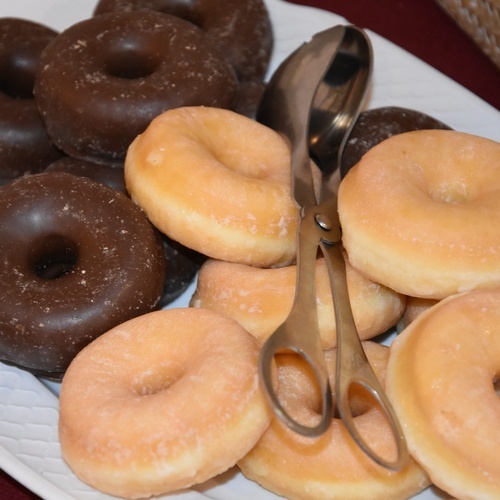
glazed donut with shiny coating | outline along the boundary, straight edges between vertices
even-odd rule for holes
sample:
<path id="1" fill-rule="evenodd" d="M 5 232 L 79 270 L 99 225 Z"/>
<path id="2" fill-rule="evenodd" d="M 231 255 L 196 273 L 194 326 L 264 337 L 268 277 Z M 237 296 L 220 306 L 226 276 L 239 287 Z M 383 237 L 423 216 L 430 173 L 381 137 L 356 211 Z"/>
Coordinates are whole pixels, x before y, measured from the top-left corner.
<path id="1" fill-rule="evenodd" d="M 55 172 L 24 176 L 0 188 L 0 277 L 2 284 L 2 300 L 0 306 L 0 359 L 34 372 L 59 379 L 75 355 L 88 343 L 117 324 L 150 311 L 157 306 L 164 284 L 165 263 L 161 242 L 157 233 L 138 207 L 122 193 L 86 178 Z"/>
<path id="2" fill-rule="evenodd" d="M 189 105 L 200 105 L 230 108 L 235 98 L 238 82 L 233 69 L 221 54 L 219 48 L 210 42 L 200 28 L 180 18 L 152 11 L 107 13 L 87 19 L 68 28 L 48 45 L 41 58 L 41 69 L 35 81 L 35 95 L 49 134 L 59 148 L 71 156 L 88 159 L 96 157 L 122 161 L 132 140 L 143 131 L 154 117 L 169 109 Z"/>

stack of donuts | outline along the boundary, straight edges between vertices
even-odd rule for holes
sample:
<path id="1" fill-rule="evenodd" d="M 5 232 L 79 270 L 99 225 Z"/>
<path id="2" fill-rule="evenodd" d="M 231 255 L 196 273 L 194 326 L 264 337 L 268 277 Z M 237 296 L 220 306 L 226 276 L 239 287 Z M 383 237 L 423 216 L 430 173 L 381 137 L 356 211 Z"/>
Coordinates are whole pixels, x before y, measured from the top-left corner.
<path id="1" fill-rule="evenodd" d="M 272 416 L 258 380 L 259 347 L 286 318 L 295 293 L 297 209 L 291 197 L 289 148 L 277 133 L 253 120 L 272 46 L 272 33 L 265 6 L 259 1 L 240 2 L 151 0 L 99 1 L 94 16 L 59 34 L 43 31 L 36 49 L 34 81 L 28 90 L 1 83 L 3 94 L 28 96 L 46 142 L 50 145 L 50 159 L 15 161 L 28 167 L 4 174 L 9 182 L 0 189 L 0 232 L 1 276 L 9 285 L 0 316 L 0 358 L 38 374 L 61 377 L 59 432 L 63 457 L 78 477 L 104 493 L 127 498 L 142 498 L 176 491 L 201 483 L 237 465 L 246 477 L 287 498 L 409 498 L 433 483 L 457 497 L 499 497 L 500 472 L 495 454 L 499 447 L 500 311 L 500 144 L 456 131 L 420 113 L 393 107 L 362 113 L 347 145 L 338 195 L 348 284 L 354 318 L 368 358 L 386 389 L 403 427 L 412 458 L 402 471 L 389 471 L 371 461 L 354 444 L 338 418 L 327 433 L 316 440 L 297 435 Z M 276 384 L 288 410 L 304 423 L 315 424 L 320 398 L 308 363 L 285 352 L 276 356 Z M 381 409 L 361 390 L 352 392 L 356 424 L 377 453 L 390 458 L 396 450 Z M 317 300 L 322 343 L 334 391 L 336 338 L 333 302 L 324 260 L 319 255 L 316 268 Z M 180 292 L 197 272 L 203 258 L 191 307 L 159 310 Z M 189 278 L 175 280 L 165 299 L 166 281 L 178 265 L 177 254 L 188 260 Z M 375 340 L 399 322 L 402 332 L 388 348 Z M 0 61 L 2 65 L 10 37 L 10 27 L 0 32 Z M 173 249 L 170 269 L 166 269 L 166 249 Z M 60 67 L 55 53 L 63 54 L 66 66 Z M 235 27 L 229 35 L 223 26 Z"/>
<path id="2" fill-rule="evenodd" d="M 130 146 L 125 163 L 126 189 L 156 227 L 170 237 L 209 257 L 199 271 L 197 288 L 191 300 L 192 319 L 176 320 L 176 328 L 186 331 L 187 343 L 196 315 L 213 315 L 223 325 L 229 317 L 236 332 L 242 327 L 259 346 L 285 318 L 292 303 L 295 284 L 295 238 L 297 211 L 290 198 L 289 151 L 278 134 L 254 121 L 228 110 L 202 107 L 184 107 L 159 115 Z M 438 460 L 427 462 L 409 437 L 412 460 L 401 472 L 388 471 L 373 463 L 356 448 L 343 425 L 336 418 L 330 431 L 316 441 L 297 435 L 264 411 L 265 403 L 259 388 L 258 406 L 260 417 L 252 426 L 262 429 L 240 447 L 232 442 L 232 455 L 225 468 L 237 463 L 246 477 L 287 498 L 323 498 L 333 496 L 345 498 L 409 498 L 433 483 L 456 493 L 458 471 L 448 478 L 445 467 L 433 470 Z M 447 199 L 443 178 L 477 194 L 478 187 L 464 182 L 467 170 L 480 169 L 483 189 L 497 190 L 499 144 L 451 130 L 437 121 L 423 131 L 416 125 L 401 133 L 382 131 L 379 144 L 371 144 L 341 182 L 339 192 L 339 212 L 343 218 L 356 215 L 377 236 L 390 219 L 388 215 L 372 220 L 356 206 L 378 210 L 377 200 L 369 196 L 371 183 L 353 186 L 361 169 L 382 176 L 385 169 L 395 168 L 402 172 L 393 190 L 409 190 L 401 195 L 405 201 L 416 195 L 411 169 L 422 175 L 432 160 L 418 156 L 431 153 L 446 172 L 438 175 L 441 209 L 455 209 L 463 200 L 455 195 Z M 93 375 L 83 368 L 119 351 L 116 338 L 126 337 L 132 343 L 160 321 L 155 315 L 147 315 L 116 328 L 82 351 L 71 366 L 61 392 L 61 443 L 67 460 L 78 475 L 104 491 L 122 495 L 147 495 L 193 485 L 214 473 L 207 465 L 191 476 L 172 459 L 161 456 L 141 443 L 141 452 L 128 463 L 104 456 L 101 446 L 89 451 L 84 444 L 91 433 L 94 444 L 116 442 L 112 430 L 102 438 L 72 416 L 84 412 L 88 399 L 79 395 Z M 393 395 L 395 380 L 408 392 L 415 373 L 404 366 L 415 358 L 413 345 L 398 364 L 392 348 L 368 341 L 395 325 L 403 315 L 407 298 L 429 298 L 421 290 L 404 288 L 409 282 L 418 285 L 417 275 L 425 276 L 424 268 L 406 279 L 397 262 L 415 262 L 421 247 L 397 258 L 402 248 L 394 249 L 388 266 L 378 249 L 384 236 L 369 242 L 361 263 L 379 260 L 381 270 L 393 269 L 401 284 L 382 275 L 370 276 L 360 263 L 350 261 L 362 243 L 350 244 L 352 221 L 344 221 L 347 272 L 353 313 L 368 356 L 392 397 L 407 402 L 405 394 Z M 113 414 L 120 411 L 120 394 L 132 386 L 131 403 L 138 400 L 137 392 L 158 400 L 153 407 L 175 395 L 188 383 L 185 376 L 168 373 L 164 368 L 148 365 L 148 371 L 123 369 L 106 396 Z M 277 357 L 277 380 L 288 409 L 313 426 L 320 402 L 309 365 L 290 355 Z M 479 246 L 489 252 L 475 267 L 477 276 L 468 284 L 463 280 L 457 289 L 430 295 L 433 301 L 466 289 L 489 296 L 500 282 L 495 254 L 499 226 L 495 225 L 490 238 L 481 240 Z M 357 422 L 378 452 L 389 457 L 395 452 L 390 432 L 378 407 L 361 391 L 355 398 Z M 336 339 L 332 303 L 324 261 L 319 257 L 316 271 L 319 317 L 323 345 L 333 384 Z M 152 463 L 170 462 L 169 475 L 134 474 L 136 461 L 143 460 L 143 453 L 153 454 Z M 197 421 L 188 405 L 202 395 L 190 385 L 172 421 L 178 421 L 185 415 L 197 430 Z M 381 116 L 411 115 L 410 110 L 393 109 L 373 110 L 361 119 L 354 134 L 362 134 L 363 124 Z M 499 218 L 498 201 L 485 191 L 486 216 Z M 403 410 L 395 403 L 406 431 L 414 408 Z M 406 225 L 415 243 L 425 240 L 415 232 L 421 225 L 412 221 Z M 416 186 L 433 191 L 431 173 Z M 478 480 L 470 466 L 468 474 L 474 488 L 489 481 Z M 373 185 L 392 189 L 387 176 L 373 181 Z M 442 443 L 436 437 L 432 443 L 433 457 L 439 456 Z M 243 397 L 239 386 L 223 398 Z M 400 218 L 407 220 L 412 211 L 402 206 Z M 110 482 L 120 468 L 120 488 Z M 186 358 L 184 370 L 191 374 L 193 360 Z M 435 275 L 433 287 L 444 285 L 443 277 Z M 165 321 L 173 320 L 177 312 L 165 311 Z M 106 371 L 100 371 L 92 383 L 108 377 Z M 202 450 L 206 450 L 205 433 L 199 430 Z M 393 222 L 393 229 L 399 236 L 405 232 Z M 465 277 L 473 274 L 461 260 Z M 127 379 L 141 380 L 140 390 Z M 380 194 L 378 202 L 384 206 L 388 197 Z M 176 340 L 165 337 L 166 346 Z M 498 477 L 492 464 L 491 477 Z M 488 332 L 493 323 L 488 314 Z M 418 387 L 430 382 L 424 377 Z M 104 463 L 110 469 L 101 475 Z M 256 376 L 256 359 L 251 373 Z M 396 235 L 388 241 L 396 245 Z M 114 426 L 106 420 L 106 429 Z M 492 374 L 490 392 L 494 391 Z"/>
<path id="3" fill-rule="evenodd" d="M 4 294 L 0 318 L 0 359 L 52 378 L 60 378 L 77 352 L 100 334 L 128 319 L 165 306 L 181 295 L 196 275 L 204 256 L 161 233 L 129 198 L 124 182 L 123 165 L 129 144 L 154 118 L 166 110 L 188 105 L 220 107 L 251 114 L 255 112 L 273 46 L 273 37 L 268 12 L 261 0 L 245 2 L 200 1 L 189 4 L 168 0 L 160 1 L 98 2 L 93 15 L 59 33 L 35 22 L 16 18 L 0 18 L 0 185 L 0 238 L 3 261 L 0 273 L 9 290 Z"/>

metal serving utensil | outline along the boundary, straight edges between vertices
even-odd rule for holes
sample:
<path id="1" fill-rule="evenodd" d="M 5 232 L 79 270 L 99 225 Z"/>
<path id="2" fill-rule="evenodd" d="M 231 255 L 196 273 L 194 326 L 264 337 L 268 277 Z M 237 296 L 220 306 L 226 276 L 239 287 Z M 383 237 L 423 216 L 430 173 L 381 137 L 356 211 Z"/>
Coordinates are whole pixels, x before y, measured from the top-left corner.
<path id="1" fill-rule="evenodd" d="M 392 407 L 364 352 L 354 321 L 348 295 L 345 264 L 342 252 L 341 231 L 337 208 L 337 198 L 334 184 L 345 142 L 365 100 L 372 67 L 372 51 L 370 42 L 363 31 L 353 26 L 337 26 L 317 34 L 285 60 L 274 74 L 265 91 L 258 112 L 258 120 L 279 132 L 291 146 L 292 194 L 300 210 L 297 252 L 297 282 L 294 303 L 287 319 L 264 344 L 260 360 L 260 376 L 269 401 L 277 417 L 298 433 L 311 437 L 319 436 L 327 430 L 334 415 L 332 394 L 320 338 L 316 304 L 315 270 L 318 247 L 326 259 L 333 294 L 337 329 L 336 408 L 350 434 L 361 449 L 379 464 L 393 470 L 399 470 L 407 464 L 408 454 L 402 430 Z M 305 426 L 290 416 L 282 405 L 273 385 L 272 368 L 274 356 L 282 350 L 291 350 L 301 355 L 313 368 L 322 396 L 321 420 L 315 427 Z M 396 460 L 388 460 L 375 452 L 359 433 L 355 424 L 349 399 L 349 388 L 356 383 L 373 395 L 389 422 L 397 448 Z M 316 197 L 311 167 L 311 157 L 321 171 L 321 192 Z"/>

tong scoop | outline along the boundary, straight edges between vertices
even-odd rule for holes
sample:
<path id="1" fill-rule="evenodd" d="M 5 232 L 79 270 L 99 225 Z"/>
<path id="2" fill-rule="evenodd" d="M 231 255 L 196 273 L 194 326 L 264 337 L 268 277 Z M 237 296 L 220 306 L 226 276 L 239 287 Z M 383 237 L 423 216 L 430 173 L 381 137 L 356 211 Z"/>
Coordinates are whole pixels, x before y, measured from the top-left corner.
<path id="1" fill-rule="evenodd" d="M 334 414 L 334 404 L 320 337 L 316 305 L 315 272 L 317 253 L 320 248 L 327 263 L 334 301 L 337 335 L 337 364 L 335 378 L 336 392 L 335 403 L 337 411 L 357 445 L 377 463 L 392 470 L 398 470 L 406 465 L 408 454 L 402 430 L 392 407 L 364 352 L 354 321 L 348 295 L 345 264 L 342 252 L 340 221 L 338 217 L 335 185 L 344 145 L 365 100 L 372 69 L 372 51 L 370 42 L 363 31 L 353 26 L 337 26 L 315 35 L 309 42 L 302 45 L 281 64 L 269 82 L 259 107 L 257 119 L 282 135 L 291 147 L 292 194 L 300 210 L 300 218 L 297 239 L 297 282 L 293 306 L 287 319 L 264 344 L 260 359 L 260 377 L 271 406 L 277 417 L 296 432 L 309 437 L 319 436 L 329 428 Z M 282 405 L 273 385 L 272 368 L 275 354 L 284 350 L 291 350 L 302 356 L 314 371 L 322 396 L 321 420 L 313 427 L 304 425 L 290 416 Z M 378 455 L 362 437 L 356 427 L 349 400 L 349 389 L 354 384 L 360 385 L 373 396 L 385 414 L 393 434 L 397 452 L 396 460 L 389 460 Z M 315 191 L 311 166 L 311 158 L 321 171 L 321 189 Z"/>

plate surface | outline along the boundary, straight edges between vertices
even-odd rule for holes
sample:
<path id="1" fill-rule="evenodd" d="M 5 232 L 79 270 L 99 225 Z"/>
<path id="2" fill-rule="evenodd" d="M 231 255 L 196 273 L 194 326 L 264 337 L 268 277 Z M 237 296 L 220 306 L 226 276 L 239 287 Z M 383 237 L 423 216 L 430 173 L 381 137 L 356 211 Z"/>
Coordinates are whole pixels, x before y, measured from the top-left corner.
<path id="1" fill-rule="evenodd" d="M 111 498 L 96 491 L 79 481 L 62 461 L 57 433 L 58 417 L 58 384 L 44 383 L 26 372 L 0 363 L 0 467 L 38 495 L 47 500 L 64 499 L 93 500 Z M 500 115 L 497 110 L 470 92 L 416 58 L 374 33 L 369 32 L 375 55 L 375 61 L 371 91 L 367 106 L 371 108 L 391 105 L 412 108 L 429 114 L 458 130 L 500 141 Z M 266 0 L 275 30 L 275 49 L 269 71 L 270 75 L 286 56 L 315 33 L 334 25 L 347 23 L 342 17 L 319 10 L 287 3 L 281 0 Z M 18 0 L 0 3 L 0 16 L 16 16 L 38 21 L 60 30 L 91 15 L 95 0 L 80 0 L 76 2 L 61 0 Z M 231 471 L 191 490 L 162 497 L 172 500 L 185 500 L 209 498 L 219 500 L 248 500 L 256 498 L 267 500 L 279 498 L 246 479 L 235 470 Z M 186 307 L 194 288 L 194 284 L 177 300 L 169 307 Z M 429 489 L 417 496 L 419 500 L 442 498 L 437 491 Z"/>

